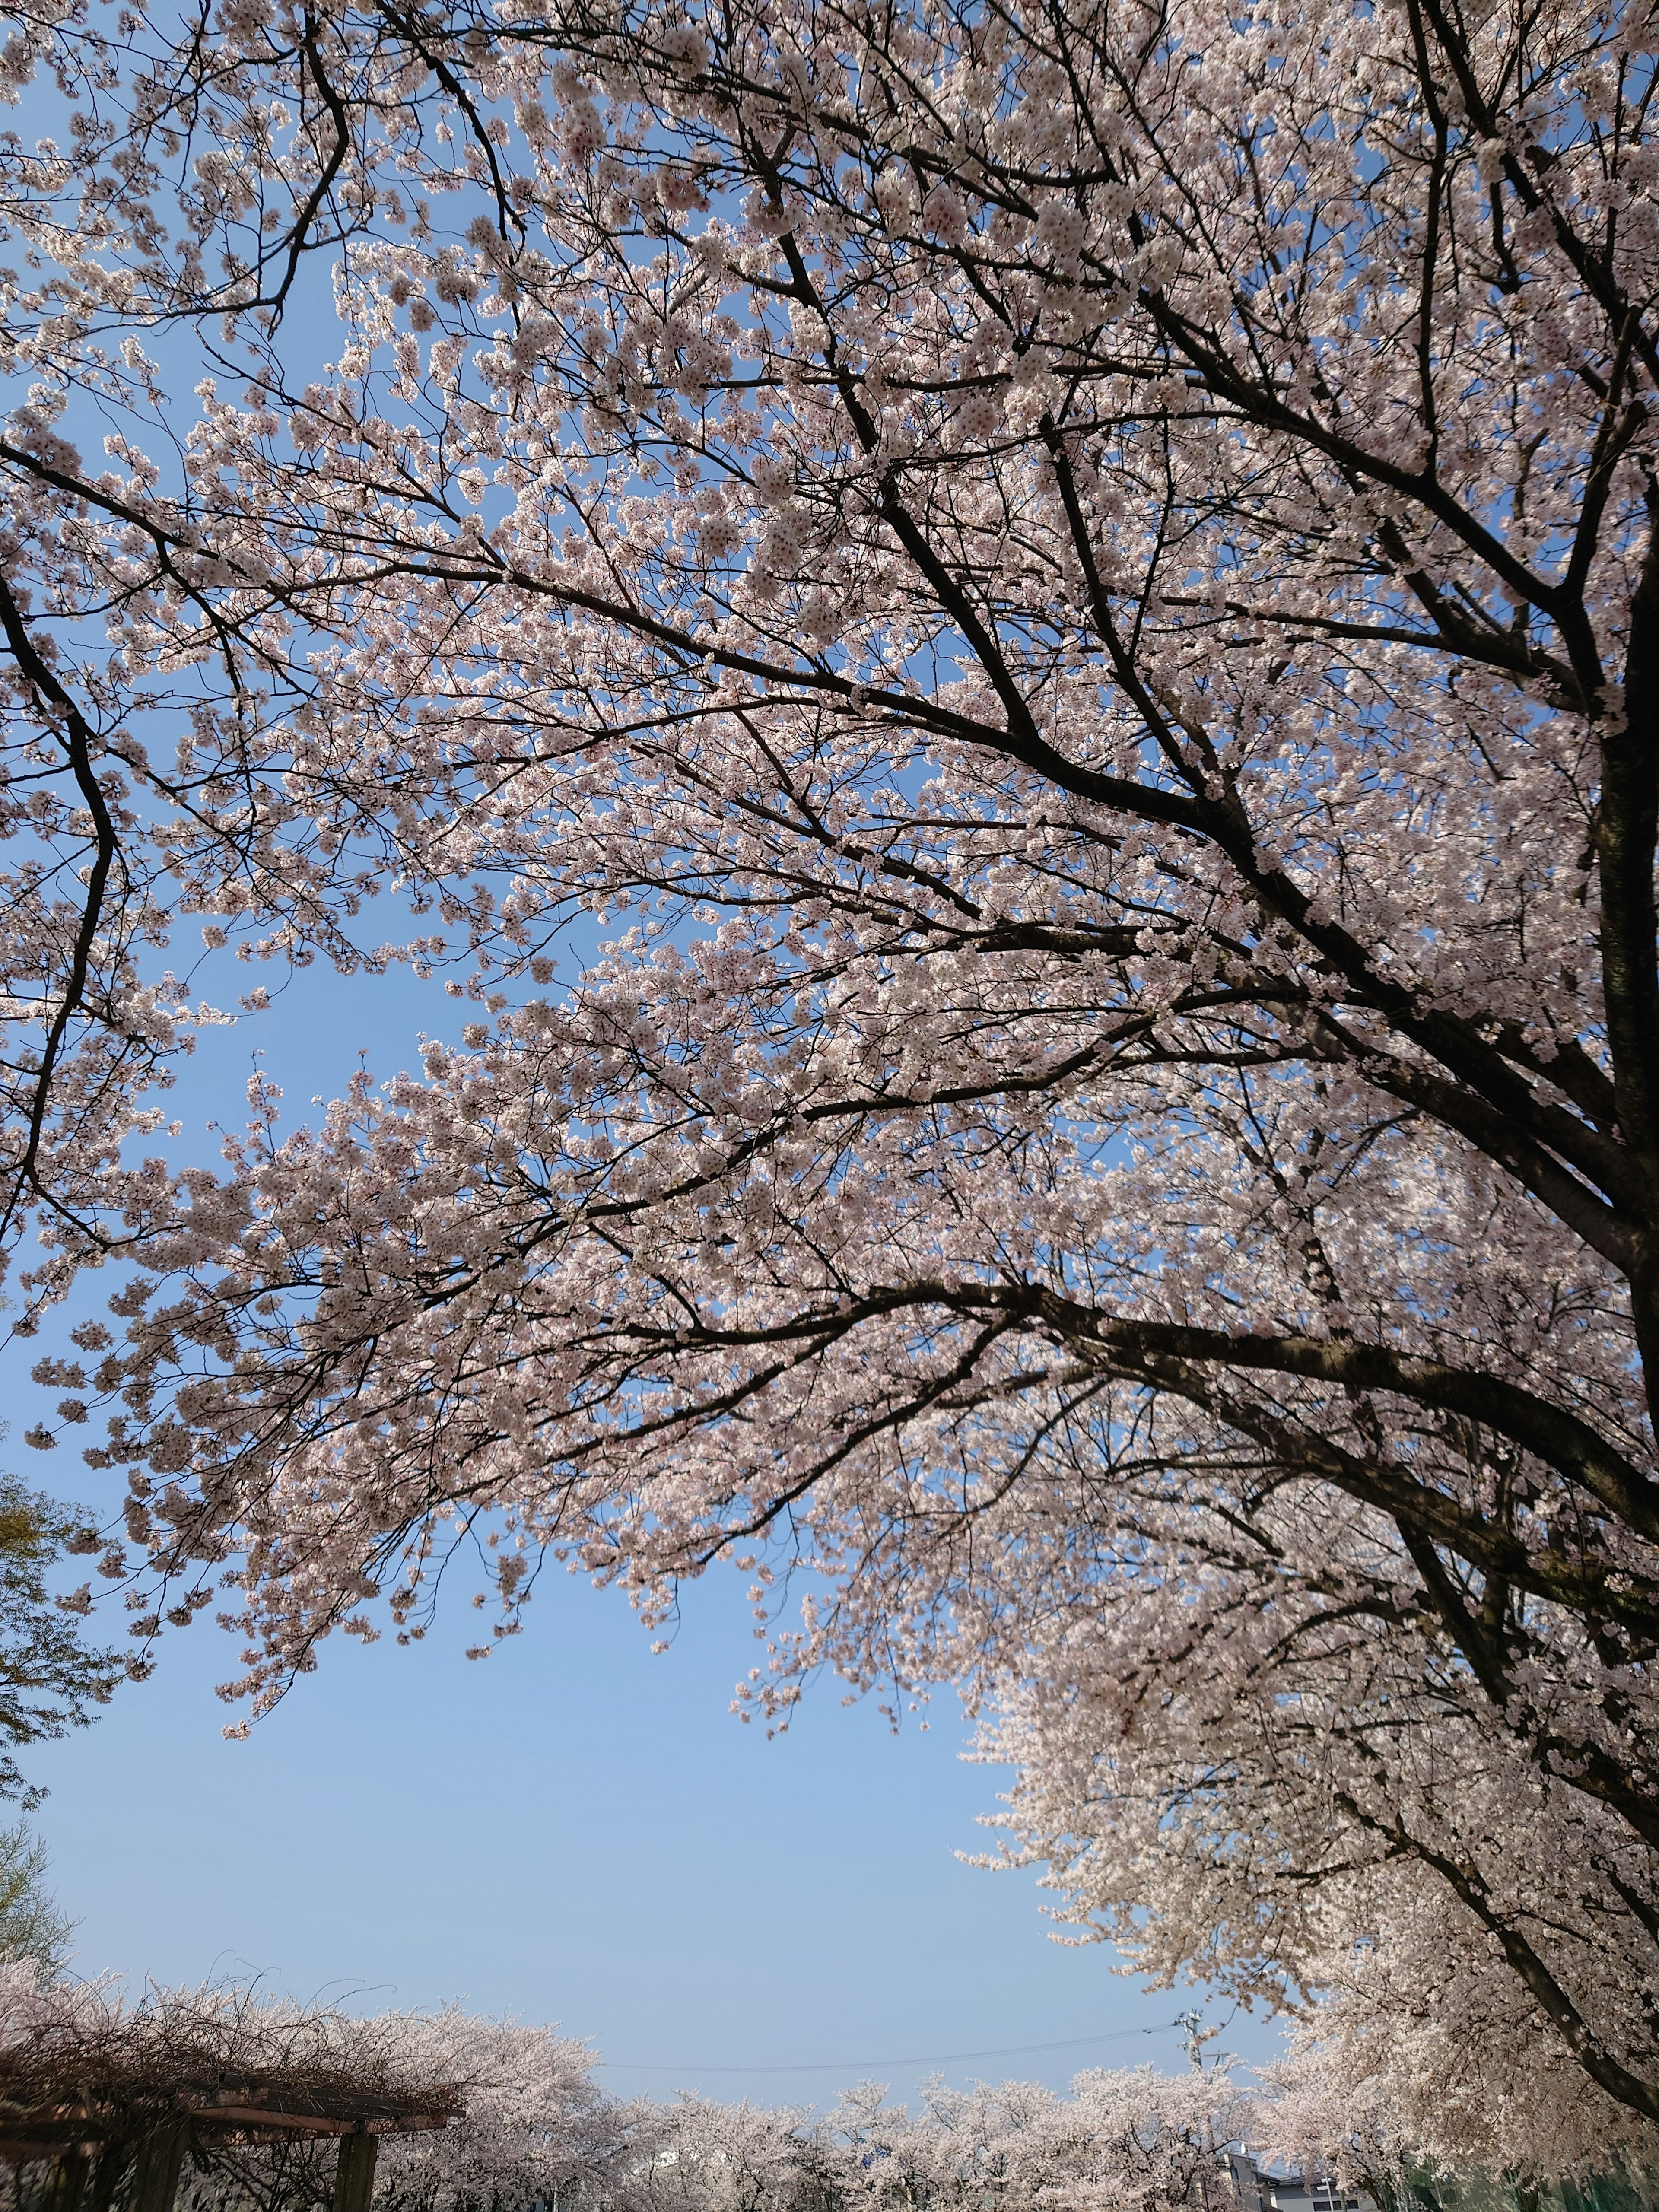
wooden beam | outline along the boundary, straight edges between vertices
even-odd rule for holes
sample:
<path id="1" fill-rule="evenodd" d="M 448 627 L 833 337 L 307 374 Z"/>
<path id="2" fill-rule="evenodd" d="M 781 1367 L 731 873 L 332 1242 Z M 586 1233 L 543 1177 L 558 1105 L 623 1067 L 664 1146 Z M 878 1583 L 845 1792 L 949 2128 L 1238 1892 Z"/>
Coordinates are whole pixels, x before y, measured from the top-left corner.
<path id="1" fill-rule="evenodd" d="M 368 2212 L 373 2193 L 378 2145 L 378 2136 L 364 2130 L 341 2137 L 331 2212 Z"/>
<path id="2" fill-rule="evenodd" d="M 239 2136 L 250 2130 L 261 2131 L 264 2139 L 279 2140 L 285 2134 L 308 2134 L 321 2137 L 345 2137 L 362 2133 L 378 2136 L 445 2130 L 453 2123 L 452 2114 L 404 2114 L 372 2118 L 319 2116 L 258 2106 L 227 2103 L 191 2108 L 198 2132 L 222 2128 Z"/>
<path id="3" fill-rule="evenodd" d="M 251 2128 L 276 2137 L 295 2134 L 343 2137 L 357 2132 L 362 2124 L 356 2120 L 274 2111 L 264 2106 L 223 2104 L 201 2109 L 197 2115 L 198 2125 L 216 2130 L 221 2127 L 236 2132 Z"/>
<path id="4" fill-rule="evenodd" d="M 131 2197 L 126 2212 L 169 2212 L 183 2155 L 189 2147 L 219 2141 L 275 2142 L 299 2136 L 349 2138 L 444 2130 L 459 2117 L 459 2106 L 438 2111 L 398 2110 L 395 2100 L 379 2095 L 338 2099 L 343 2111 L 292 2110 L 241 2091 L 223 2093 L 212 2103 L 174 2104 L 171 2118 L 148 2126 L 140 2115 L 84 2098 L 28 2110 L 6 2109 L 0 2096 L 0 2166 L 40 2163 L 53 2166 L 52 2212 L 110 2212 L 106 2199 Z M 134 2160 L 131 2185 L 121 2177 L 116 2160 Z M 70 2162 L 79 2156 L 89 2168 L 84 2172 Z M 36 2212 L 48 2212 L 44 2195 Z"/>
<path id="5" fill-rule="evenodd" d="M 172 2212 L 182 2163 L 190 2140 L 190 2123 L 186 2118 L 164 2124 L 141 2140 L 137 2148 L 131 2212 Z"/>

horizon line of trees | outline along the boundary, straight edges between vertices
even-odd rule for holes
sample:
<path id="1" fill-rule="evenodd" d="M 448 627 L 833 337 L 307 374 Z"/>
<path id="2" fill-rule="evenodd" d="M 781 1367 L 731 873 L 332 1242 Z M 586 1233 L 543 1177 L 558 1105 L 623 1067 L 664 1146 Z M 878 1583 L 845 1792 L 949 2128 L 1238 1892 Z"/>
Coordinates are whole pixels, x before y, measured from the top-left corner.
<path id="1" fill-rule="evenodd" d="M 1659 2175 L 1640 2167 L 1503 2179 L 1424 2159 L 1379 2111 L 1336 2112 L 1289 2061 L 1245 2088 L 1224 2065 L 1162 2075 L 1151 2068 L 1081 2070 L 1065 2095 L 1033 2082 L 925 2083 L 915 2108 L 889 2103 L 884 2084 L 849 2087 L 830 2110 L 759 2106 L 682 2093 L 672 2100 L 610 2094 L 595 2081 L 592 2045 L 556 2032 L 448 2008 L 355 2017 L 334 2005 L 300 2005 L 227 1983 L 126 1996 L 114 1978 L 76 1981 L 34 1961 L 0 1965 L 0 2099 L 12 2116 L 70 2091 L 97 2106 L 113 2137 L 155 2124 L 206 2086 L 264 2079 L 453 2104 L 460 2116 L 449 2129 L 381 2140 L 373 2200 L 380 2212 L 1232 2212 L 1240 2202 L 1228 2154 L 1232 2146 L 1332 2179 L 1338 2196 L 1362 2187 L 1388 2212 L 1640 2212 L 1659 2200 Z M 300 2138 L 283 2144 L 197 2147 L 180 2180 L 179 2212 L 316 2212 L 331 2202 L 337 2145 Z M 12 2168 L 6 2212 L 39 2212 L 55 2199 L 52 2167 Z M 131 2170 L 118 2163 L 91 2185 L 104 2212 L 120 2212 Z"/>

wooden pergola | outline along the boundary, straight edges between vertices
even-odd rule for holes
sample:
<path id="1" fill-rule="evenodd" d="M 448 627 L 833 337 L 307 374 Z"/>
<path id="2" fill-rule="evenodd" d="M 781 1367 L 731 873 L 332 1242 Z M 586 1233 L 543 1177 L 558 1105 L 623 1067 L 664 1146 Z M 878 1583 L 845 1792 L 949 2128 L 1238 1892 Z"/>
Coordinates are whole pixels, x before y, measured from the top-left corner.
<path id="1" fill-rule="evenodd" d="M 427 2094 L 416 2102 L 386 2094 L 266 2078 L 201 2091 L 125 2099 L 64 2081 L 62 2099 L 21 2106 L 0 2092 L 0 2162 L 50 2164 L 40 2212 L 109 2212 L 119 2196 L 125 2212 L 171 2212 L 185 2160 L 192 2149 L 333 2138 L 339 2142 L 331 2212 L 368 2212 L 381 2136 L 442 2130 L 459 2118 L 458 2107 Z"/>

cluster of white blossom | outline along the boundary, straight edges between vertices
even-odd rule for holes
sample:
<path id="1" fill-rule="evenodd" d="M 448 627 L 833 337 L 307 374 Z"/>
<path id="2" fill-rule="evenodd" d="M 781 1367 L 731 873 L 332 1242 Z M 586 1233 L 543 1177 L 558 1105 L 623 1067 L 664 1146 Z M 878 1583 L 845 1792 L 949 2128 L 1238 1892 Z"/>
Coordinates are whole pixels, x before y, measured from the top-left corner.
<path id="1" fill-rule="evenodd" d="M 420 1637 L 448 1562 L 482 1552 L 493 1639 L 521 1626 L 545 1561 L 620 1584 L 654 1618 L 713 1561 L 745 1576 L 769 1648 L 743 1697 L 779 1723 L 816 1668 L 902 1699 L 957 1683 L 1016 1770 L 1009 1847 L 1047 1860 L 1073 1927 L 1292 2011 L 1317 1992 L 1346 2079 L 1385 2063 L 1429 2086 L 1449 2142 L 1653 2142 L 1659 2123 L 1659 1467 L 1644 1377 L 1659 1356 L 1659 159 L 1650 9 L 1617 0 L 214 0 L 199 21 L 18 0 L 0 90 L 55 71 L 65 138 L 7 151 L 0 303 L 0 738 L 6 749 L 0 1240 L 40 1236 L 17 1276 L 27 1331 L 83 1266 L 125 1263 L 111 1312 L 36 1370 L 59 1397 L 40 1445 L 83 1431 L 127 1494 L 98 1570 L 129 1599 L 136 1650 L 228 1598 L 255 1704 L 277 1696 L 332 1632 Z M 147 1148 L 175 1055 L 218 1018 L 158 966 L 194 931 L 251 974 L 313 963 L 447 975 L 465 1023 L 295 1131 L 265 1076 L 218 1170 Z M 168 386 L 181 328 L 212 350 L 191 401 Z"/>

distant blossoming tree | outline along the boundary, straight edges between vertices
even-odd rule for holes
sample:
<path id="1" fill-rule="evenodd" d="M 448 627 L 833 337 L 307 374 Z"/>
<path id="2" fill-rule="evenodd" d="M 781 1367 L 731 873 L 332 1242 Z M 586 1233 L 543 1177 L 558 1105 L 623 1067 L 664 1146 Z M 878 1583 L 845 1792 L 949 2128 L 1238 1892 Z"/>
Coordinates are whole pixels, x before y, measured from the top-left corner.
<path id="1" fill-rule="evenodd" d="M 1223 2073 L 1213 2069 L 1168 2079 L 1146 2069 L 1132 2071 L 1090 2070 L 1074 2078 L 1068 2098 L 1036 2084 L 1007 2081 L 957 2093 L 937 2080 L 926 2085 L 917 2110 L 888 2104 L 884 2085 L 869 2082 L 848 2092 L 827 2115 L 683 2097 L 670 2106 L 643 2101 L 632 2107 L 634 2160 L 616 2187 L 631 2212 L 1025 2212 L 1040 2205 L 1058 2212 L 1150 2212 L 1166 2206 L 1212 2212 L 1237 2204 L 1225 2154 L 1229 2141 L 1251 2134 L 1265 2116 Z"/>
<path id="2" fill-rule="evenodd" d="M 845 2094 L 824 2130 L 841 2151 L 842 2199 L 878 2212 L 915 2207 L 924 2212 L 989 2212 L 992 2208 L 1044 2204 L 1083 2212 L 1148 2212 L 1155 2206 L 1182 2206 L 1228 2212 L 1239 2202 L 1225 2157 L 1229 2142 L 1250 2136 L 1264 2116 L 1221 2070 L 1196 2071 L 1169 2078 L 1147 2068 L 1133 2070 L 1091 2069 L 1074 2077 L 1066 2098 L 1038 2085 L 1006 2081 L 957 2093 L 933 2082 L 915 2114 L 886 2108 L 878 2084 Z"/>
<path id="3" fill-rule="evenodd" d="M 430 2014 L 389 2013 L 358 2020 L 319 2008 L 287 2014 L 283 2007 L 253 2004 L 243 2008 L 252 2024 L 274 2041 L 291 2020 L 320 2023 L 342 2071 L 362 2063 L 371 2051 L 399 2082 L 447 2087 L 461 2107 L 447 2128 L 390 2136 L 378 2148 L 373 2202 L 378 2212 L 526 2212 L 537 2205 L 597 2208 L 611 2203 L 628 2165 L 635 2129 L 593 2079 L 592 2047 L 549 2029 L 470 2014 L 453 2006 Z M 302 2212 L 332 2202 L 339 2146 L 329 2141 L 298 2140 L 287 2144 L 215 2148 L 201 2161 L 181 2200 L 182 2212 Z M 216 1992 L 188 1992 L 189 2004 L 210 2012 Z"/>
<path id="4" fill-rule="evenodd" d="M 775 1637 L 745 1694 L 779 1717 L 819 1664 L 903 1694 L 953 1678 L 1016 1767 L 1012 1845 L 1048 1860 L 1073 1921 L 1271 2004 L 1344 1990 L 1356 2063 L 1430 2022 L 1449 2103 L 1502 2133 L 1549 2090 L 1589 2142 L 1659 2124 L 1659 1479 L 1644 1377 L 1659 1352 L 1659 555 L 1654 538 L 1659 216 L 1650 10 L 1611 0 L 697 0 L 221 1 L 182 22 L 35 2 L 3 51 L 11 89 L 58 82 L 64 142 L 8 150 L 3 632 L 15 895 L 7 902 L 7 1229 L 39 1223 L 25 1323 L 93 1261 L 144 1270 L 42 1375 L 69 1429 L 111 1402 L 94 1463 L 127 1468 L 141 1640 L 239 1578 L 252 1695 L 271 1698 L 332 1628 L 418 1636 L 446 1559 L 487 1536 L 505 1634 L 550 1554 L 664 1604 L 677 1578 L 733 1558 Z M 288 1136 L 266 1085 L 222 1176 L 136 1159 L 173 1061 L 204 1020 L 155 951 L 184 917 L 249 959 L 439 971 L 474 1003 L 459 1039 Z M 586 910 L 616 933 L 551 991 L 559 933 Z M 805 1577 L 805 1620 L 777 1615 L 779 1561 Z M 385 889 L 402 900 L 382 944 L 362 924 Z"/>

